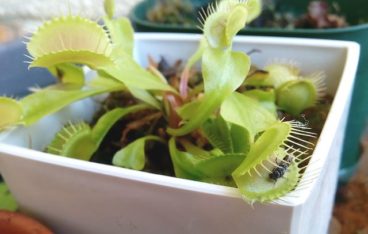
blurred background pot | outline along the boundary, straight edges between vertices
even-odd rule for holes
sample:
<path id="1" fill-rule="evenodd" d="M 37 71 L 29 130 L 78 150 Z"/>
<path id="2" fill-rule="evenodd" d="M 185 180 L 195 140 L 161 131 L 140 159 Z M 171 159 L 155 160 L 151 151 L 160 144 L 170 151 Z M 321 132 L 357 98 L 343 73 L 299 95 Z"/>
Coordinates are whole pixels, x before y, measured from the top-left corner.
<path id="1" fill-rule="evenodd" d="M 23 214 L 17 213 L 16 212 L 2 211 L 0 209 L 0 233 L 7 234 L 52 234 L 53 232 L 51 231 L 46 227 L 42 224 L 35 220 Z"/>

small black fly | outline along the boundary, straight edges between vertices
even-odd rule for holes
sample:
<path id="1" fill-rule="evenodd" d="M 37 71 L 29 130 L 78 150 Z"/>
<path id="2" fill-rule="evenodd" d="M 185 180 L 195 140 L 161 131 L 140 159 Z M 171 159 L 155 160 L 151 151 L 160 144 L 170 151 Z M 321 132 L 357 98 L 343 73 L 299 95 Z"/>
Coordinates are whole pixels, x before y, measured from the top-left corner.
<path id="1" fill-rule="evenodd" d="M 279 178 L 283 177 L 283 176 L 287 170 L 292 160 L 293 159 L 289 156 L 285 156 L 283 160 L 279 163 L 278 164 L 276 160 L 276 162 L 278 166 L 274 168 L 270 174 L 269 175 L 269 179 L 274 180 L 276 182 Z"/>

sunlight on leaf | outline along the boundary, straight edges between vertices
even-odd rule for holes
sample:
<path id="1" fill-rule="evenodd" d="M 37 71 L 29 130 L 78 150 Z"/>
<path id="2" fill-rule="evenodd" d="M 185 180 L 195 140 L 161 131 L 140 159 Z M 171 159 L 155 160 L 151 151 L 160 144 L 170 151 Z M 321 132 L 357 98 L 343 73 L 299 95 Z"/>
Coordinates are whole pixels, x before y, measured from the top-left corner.
<path id="1" fill-rule="evenodd" d="M 227 121 L 241 126 L 247 129 L 250 133 L 251 138 L 253 139 L 257 133 L 263 131 L 276 122 L 276 116 L 272 114 L 266 109 L 260 105 L 257 101 L 242 94 L 238 93 L 234 93 L 224 101 L 221 107 L 220 115 Z"/>
<path id="2" fill-rule="evenodd" d="M 9 126 L 14 125 L 18 123 L 22 120 L 23 113 L 22 106 L 15 100 L 8 98 L 4 97 L 0 97 L 0 130 Z"/>
<path id="3" fill-rule="evenodd" d="M 95 68 L 108 65 L 113 63 L 110 57 L 112 50 L 112 45 L 106 32 L 96 22 L 77 16 L 68 15 L 63 17 L 56 18 L 50 21 L 45 22 L 34 34 L 28 43 L 27 48 L 30 54 L 34 59 L 29 67 L 39 66 L 44 67 L 48 67 L 56 65 L 60 63 L 64 63 L 68 62 L 85 64 Z"/>

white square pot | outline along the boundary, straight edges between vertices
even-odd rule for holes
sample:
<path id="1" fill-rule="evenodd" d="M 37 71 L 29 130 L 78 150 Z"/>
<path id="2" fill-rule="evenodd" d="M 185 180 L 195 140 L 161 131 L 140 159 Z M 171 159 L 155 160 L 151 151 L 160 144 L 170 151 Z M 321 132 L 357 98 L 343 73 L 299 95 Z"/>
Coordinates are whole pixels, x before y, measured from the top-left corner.
<path id="1" fill-rule="evenodd" d="M 263 52 L 251 55 L 253 64 L 262 66 L 271 59 L 278 58 L 294 60 L 300 63 L 302 71 L 306 73 L 323 69 L 327 74 L 328 92 L 334 96 L 334 101 L 328 117 L 311 160 L 311 166 L 305 173 L 320 171 L 318 179 L 286 201 L 280 199 L 277 204 L 255 204 L 253 208 L 242 200 L 237 189 L 165 176 L 136 171 L 56 156 L 40 152 L 51 140 L 53 135 L 69 119 L 90 119 L 97 107 L 92 100 L 85 100 L 64 109 L 55 115 L 47 117 L 28 129 L 20 128 L 0 135 L 0 170 L 23 211 L 27 212 L 43 221 L 58 233 L 98 234 L 105 233 L 209 233 L 213 234 L 232 233 L 291 233 L 295 234 L 310 233 L 326 233 L 331 212 L 337 179 L 338 167 L 348 110 L 359 54 L 359 45 L 352 42 L 266 37 L 242 37 L 235 38 L 234 49 L 247 52 L 253 49 L 259 49 Z M 146 67 L 148 54 L 158 59 L 162 54 L 168 61 L 187 58 L 195 51 L 200 35 L 162 34 L 136 34 L 136 59 Z"/>

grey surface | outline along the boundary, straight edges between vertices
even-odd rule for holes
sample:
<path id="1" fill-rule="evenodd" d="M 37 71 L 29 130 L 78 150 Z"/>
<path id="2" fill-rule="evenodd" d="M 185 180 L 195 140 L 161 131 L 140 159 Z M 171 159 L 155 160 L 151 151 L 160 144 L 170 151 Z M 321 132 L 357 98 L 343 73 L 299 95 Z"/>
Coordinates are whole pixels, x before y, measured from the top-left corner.
<path id="1" fill-rule="evenodd" d="M 19 39 L 18 40 L 0 45 L 0 96 L 8 96 L 17 97 L 25 95 L 28 92 L 26 88 L 38 85 L 40 86 L 44 86 L 54 82 L 54 80 L 47 70 L 42 68 L 36 68 L 28 69 L 28 65 L 23 61 L 27 61 L 31 60 L 24 55 L 27 53 L 25 44 Z"/>

